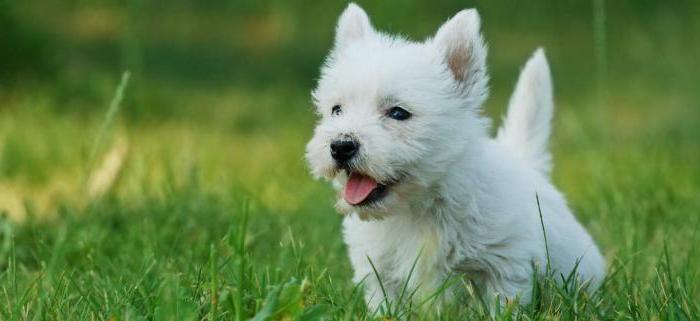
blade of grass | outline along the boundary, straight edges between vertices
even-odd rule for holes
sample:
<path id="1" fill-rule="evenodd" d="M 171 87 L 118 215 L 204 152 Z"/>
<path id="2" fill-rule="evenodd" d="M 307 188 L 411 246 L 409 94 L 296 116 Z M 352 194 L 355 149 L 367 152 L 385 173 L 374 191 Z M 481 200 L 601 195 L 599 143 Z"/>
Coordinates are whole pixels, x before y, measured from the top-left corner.
<path id="1" fill-rule="evenodd" d="M 92 145 L 88 159 L 87 173 L 89 173 L 93 166 L 95 161 L 95 158 L 106 137 L 109 130 L 112 125 L 121 105 L 130 77 L 130 71 L 124 71 L 121 77 L 120 83 L 119 83 L 111 100 L 107 111 Z"/>

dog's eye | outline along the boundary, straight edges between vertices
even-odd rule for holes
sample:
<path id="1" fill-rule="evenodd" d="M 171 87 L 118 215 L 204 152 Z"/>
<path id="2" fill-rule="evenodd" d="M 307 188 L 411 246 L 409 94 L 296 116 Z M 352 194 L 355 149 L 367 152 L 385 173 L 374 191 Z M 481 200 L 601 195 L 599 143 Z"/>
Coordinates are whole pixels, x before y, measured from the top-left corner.
<path id="1" fill-rule="evenodd" d="M 342 112 L 342 107 L 340 105 L 336 105 L 334 106 L 333 106 L 331 111 L 331 115 L 336 116 L 341 114 Z"/>
<path id="2" fill-rule="evenodd" d="M 411 117 L 412 115 L 411 113 L 400 107 L 396 106 L 388 110 L 386 114 L 389 117 L 396 120 L 402 121 L 407 119 Z"/>

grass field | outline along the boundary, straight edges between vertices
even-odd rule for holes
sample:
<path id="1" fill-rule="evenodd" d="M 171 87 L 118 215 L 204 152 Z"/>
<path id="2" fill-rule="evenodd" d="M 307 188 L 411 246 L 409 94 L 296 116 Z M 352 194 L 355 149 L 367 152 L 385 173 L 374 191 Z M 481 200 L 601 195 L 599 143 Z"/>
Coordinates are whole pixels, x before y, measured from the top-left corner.
<path id="1" fill-rule="evenodd" d="M 534 304 L 520 309 L 510 306 L 491 316 L 480 304 L 394 304 L 392 310 L 366 311 L 360 287 L 353 286 L 330 187 L 309 177 L 302 153 L 315 121 L 308 94 L 332 37 L 333 22 L 345 3 L 310 4 L 271 0 L 269 8 L 248 0 L 235 3 L 173 1 L 170 6 L 147 2 L 50 1 L 0 2 L 0 27 L 9 31 L 0 41 L 0 64 L 6 71 L 0 78 L 0 286 L 0 320 L 403 320 L 700 320 L 700 62 L 700 5 L 691 1 L 662 4 L 647 1 L 538 4 L 440 2 L 400 6 L 398 1 L 365 4 L 377 27 L 421 38 L 431 34 L 439 23 L 462 7 L 475 5 L 481 10 L 489 50 L 493 91 L 485 110 L 498 124 L 521 64 L 537 45 L 545 45 L 552 64 L 557 102 L 552 147 L 555 160 L 553 179 L 609 260 L 609 277 L 594 297 L 541 280 Z"/>

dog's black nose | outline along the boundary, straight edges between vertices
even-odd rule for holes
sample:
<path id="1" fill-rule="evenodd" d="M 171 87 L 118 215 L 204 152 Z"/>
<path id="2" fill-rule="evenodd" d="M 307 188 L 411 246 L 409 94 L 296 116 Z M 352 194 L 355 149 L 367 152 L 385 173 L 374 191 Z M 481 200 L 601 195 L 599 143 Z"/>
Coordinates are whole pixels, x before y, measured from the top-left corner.
<path id="1" fill-rule="evenodd" d="M 331 155 L 338 163 L 343 164 L 352 158 L 357 152 L 359 145 L 358 143 L 352 140 L 338 140 L 331 142 L 330 148 L 331 150 Z"/>

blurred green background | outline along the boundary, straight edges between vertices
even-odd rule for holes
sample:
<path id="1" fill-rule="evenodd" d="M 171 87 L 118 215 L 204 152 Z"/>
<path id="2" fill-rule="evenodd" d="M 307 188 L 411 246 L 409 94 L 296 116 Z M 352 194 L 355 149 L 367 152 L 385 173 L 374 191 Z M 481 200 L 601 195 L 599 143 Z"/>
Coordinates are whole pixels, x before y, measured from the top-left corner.
<path id="1" fill-rule="evenodd" d="M 194 312 L 216 314 L 218 290 L 241 298 L 231 309 L 241 321 L 257 312 L 271 284 L 284 284 L 291 278 L 311 280 L 313 289 L 303 293 L 304 302 L 327 302 L 339 316 L 354 310 L 359 299 L 353 294 L 331 187 L 311 179 L 303 158 L 304 143 L 310 138 L 315 119 L 309 94 L 332 40 L 336 20 L 347 3 L 342 1 L 90 0 L 0 0 L 0 211 L 7 219 L 0 220 L 0 263 L 3 291 L 15 308 L 0 309 L 3 319 L 20 316 L 27 306 L 37 306 L 52 319 L 141 315 L 153 320 L 158 311 L 174 311 L 187 304 Z M 491 93 L 484 110 L 498 125 L 522 64 L 539 45 L 545 48 L 553 72 L 556 104 L 552 145 L 554 159 L 553 181 L 567 196 L 574 211 L 596 239 L 615 272 L 603 291 L 602 302 L 587 306 L 587 313 L 630 319 L 661 315 L 658 319 L 689 320 L 700 311 L 695 299 L 700 288 L 697 249 L 700 219 L 700 1 L 597 0 L 587 1 L 383 1 L 360 1 L 377 29 L 421 40 L 431 36 L 441 23 L 463 8 L 476 7 L 482 16 L 482 28 L 489 46 Z M 202 285 L 201 268 L 218 260 L 234 262 L 211 274 L 211 291 Z M 250 229 L 246 229 L 241 200 L 250 203 Z M 556 305 L 543 318 L 564 313 Z M 579 319 L 578 306 L 573 306 L 569 317 Z M 19 290 L 26 289 L 26 296 L 11 295 Z"/>
<path id="2" fill-rule="evenodd" d="M 62 202 L 84 203 L 89 200 L 90 178 L 109 169 L 110 151 L 115 159 L 102 192 L 127 199 L 155 193 L 164 180 L 184 180 L 195 174 L 213 191 L 235 188 L 273 209 L 293 211 L 310 202 L 330 202 L 330 198 L 314 199 L 320 191 L 330 196 L 328 188 L 308 178 L 303 159 L 303 145 L 310 135 L 314 120 L 309 97 L 321 64 L 332 43 L 335 20 L 347 3 L 339 1 L 111 1 L 0 1 L 0 192 L 0 207 L 21 220 L 29 207 L 46 214 Z M 440 24 L 463 7 L 477 7 L 482 16 L 484 32 L 490 48 L 489 61 L 493 91 L 485 110 L 498 124 L 521 65 L 537 46 L 544 46 L 551 62 L 555 83 L 557 110 L 553 147 L 556 159 L 555 180 L 578 201 L 591 186 L 591 176 L 624 175 L 628 163 L 649 162 L 647 169 L 667 163 L 680 173 L 697 172 L 700 83 L 700 5 L 698 1 L 390 1 L 359 1 L 369 13 L 376 28 L 421 40 L 432 35 Z M 132 75 L 115 117 L 104 117 L 121 76 L 127 69 Z M 677 175 L 671 183 L 695 186 L 697 175 Z"/>
<path id="3" fill-rule="evenodd" d="M 24 215 L 27 201 L 47 210 L 64 200 L 80 201 L 86 183 L 118 140 L 124 154 L 108 190 L 117 196 L 141 195 L 149 184 L 156 187 L 168 175 L 169 167 L 179 175 L 194 169 L 212 186 L 234 182 L 264 203 L 293 210 L 320 187 L 305 175 L 302 150 L 314 122 L 309 96 L 321 64 L 332 43 L 334 23 L 347 3 L 339 1 L 97 1 L 0 1 L 0 191 L 5 191 L 0 206 L 20 217 Z M 554 148 L 556 157 L 571 164 L 557 162 L 555 177 L 572 190 L 581 186 L 590 175 L 582 171 L 582 166 L 602 167 L 601 162 L 615 156 L 626 157 L 637 151 L 649 154 L 672 139 L 677 146 L 673 155 L 660 154 L 659 158 L 690 169 L 697 156 L 700 67 L 700 4 L 696 1 L 392 1 L 361 1 L 378 29 L 420 40 L 430 37 L 441 23 L 463 7 L 477 7 L 483 18 L 483 30 L 490 47 L 489 62 L 493 91 L 485 110 L 499 122 L 520 67 L 535 48 L 543 45 L 551 62 L 556 87 L 557 115 Z M 131 78 L 115 119 L 103 119 L 123 71 L 131 71 Z M 575 153 L 592 154 L 592 165 Z M 96 138 L 106 125 L 106 139 Z"/>

